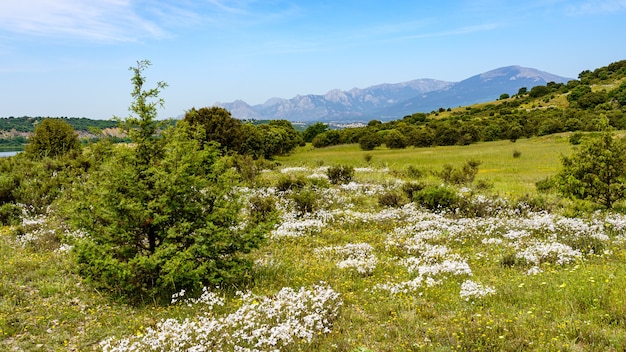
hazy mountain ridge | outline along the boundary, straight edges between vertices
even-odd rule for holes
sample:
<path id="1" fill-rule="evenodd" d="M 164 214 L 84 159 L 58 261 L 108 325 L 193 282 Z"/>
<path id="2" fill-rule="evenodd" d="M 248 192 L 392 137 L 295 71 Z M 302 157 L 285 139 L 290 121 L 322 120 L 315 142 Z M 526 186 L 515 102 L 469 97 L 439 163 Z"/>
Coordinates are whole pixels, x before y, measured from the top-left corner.
<path id="1" fill-rule="evenodd" d="M 416 112 L 429 112 L 441 107 L 448 108 L 495 100 L 503 93 L 514 95 L 522 86 L 530 89 L 534 86 L 543 85 L 549 82 L 564 83 L 570 79 L 534 69 L 517 66 L 507 66 L 476 75 L 459 82 L 449 82 L 432 79 L 420 79 L 392 84 L 386 83 L 361 89 L 357 87 L 347 91 L 333 89 L 322 95 L 299 95 L 290 99 L 272 98 L 262 104 L 252 106 L 241 100 L 228 103 L 215 103 L 214 105 L 228 109 L 234 117 L 242 119 L 286 119 L 292 121 L 352 121 L 378 119 L 382 120 L 397 119 Z"/>

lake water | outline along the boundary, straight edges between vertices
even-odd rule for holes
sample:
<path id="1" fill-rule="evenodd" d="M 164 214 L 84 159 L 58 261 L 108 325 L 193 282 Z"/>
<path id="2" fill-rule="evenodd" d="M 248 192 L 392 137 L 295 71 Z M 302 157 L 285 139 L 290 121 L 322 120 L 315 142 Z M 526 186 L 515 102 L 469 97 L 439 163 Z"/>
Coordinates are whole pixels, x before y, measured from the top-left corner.
<path id="1" fill-rule="evenodd" d="M 16 155 L 18 153 L 20 153 L 20 151 L 2 151 L 4 152 L 0 152 L 0 157 L 8 157 Z"/>

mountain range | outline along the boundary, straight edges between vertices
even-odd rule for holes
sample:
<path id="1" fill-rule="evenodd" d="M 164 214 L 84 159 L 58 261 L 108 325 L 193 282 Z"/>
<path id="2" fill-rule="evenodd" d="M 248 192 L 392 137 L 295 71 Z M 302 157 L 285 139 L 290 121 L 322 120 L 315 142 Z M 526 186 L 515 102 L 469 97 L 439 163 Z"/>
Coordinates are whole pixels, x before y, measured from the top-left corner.
<path id="1" fill-rule="evenodd" d="M 359 121 L 400 119 L 404 116 L 419 112 L 428 112 L 442 108 L 455 107 L 496 100 L 503 93 L 511 95 L 516 94 L 523 86 L 530 90 L 533 86 L 544 85 L 549 82 L 567 83 L 571 78 L 562 77 L 535 69 L 518 66 L 507 66 L 473 76 L 459 82 L 449 82 L 432 79 L 419 79 L 393 84 L 381 84 L 362 89 L 354 88 L 348 91 L 334 89 L 323 95 L 299 95 L 290 99 L 272 98 L 262 104 L 252 105 L 240 100 L 228 103 L 217 103 L 213 105 L 222 107 L 230 111 L 233 117 L 241 119 L 284 119 L 292 121 L 350 122 Z"/>

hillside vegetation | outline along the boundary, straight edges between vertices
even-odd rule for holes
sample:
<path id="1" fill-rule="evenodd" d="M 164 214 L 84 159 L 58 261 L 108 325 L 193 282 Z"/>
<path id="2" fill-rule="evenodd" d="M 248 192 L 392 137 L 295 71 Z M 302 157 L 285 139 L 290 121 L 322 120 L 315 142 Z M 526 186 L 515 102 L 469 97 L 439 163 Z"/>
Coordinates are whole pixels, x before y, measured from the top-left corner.
<path id="1" fill-rule="evenodd" d="M 320 133 L 312 141 L 314 146 L 319 147 L 341 144 L 360 143 L 363 149 L 372 149 L 379 145 L 385 144 L 391 148 L 402 148 L 410 146 L 422 147 L 448 145 L 465 145 L 482 141 L 511 140 L 571 131 L 597 131 L 601 129 L 600 120 L 607 117 L 611 126 L 617 129 L 626 129 L 626 116 L 623 111 L 626 106 L 626 59 L 592 71 L 581 72 L 578 80 L 571 80 L 567 84 L 550 82 L 544 86 L 536 86 L 529 89 L 522 87 L 516 95 L 503 94 L 498 101 L 470 106 L 454 108 L 441 108 L 430 113 L 416 113 L 397 120 L 384 123 L 376 120 L 370 121 L 366 127 L 341 130 L 331 130 Z"/>
<path id="2" fill-rule="evenodd" d="M 445 351 L 549 351 L 626 350 L 626 187 L 626 142 L 607 114 L 597 116 L 597 132 L 575 131 L 457 145 L 394 148 L 383 144 L 366 151 L 356 143 L 319 148 L 292 142 L 313 137 L 306 131 L 300 137 L 286 121 L 275 121 L 256 131 L 251 140 L 242 138 L 253 127 L 234 122 L 225 110 L 200 108 L 175 125 L 163 126 L 155 118 L 164 81 L 147 90 L 142 72 L 151 63 L 142 60 L 133 68 L 132 115 L 121 124 L 133 144 L 113 144 L 108 138 L 85 146 L 73 143 L 75 135 L 61 120 L 39 125 L 32 138 L 36 143 L 20 155 L 0 160 L 0 350 L 49 351 Z M 463 121 L 453 113 L 483 109 L 477 106 L 442 112 L 422 122 Z M 254 140 L 276 149 L 270 160 L 246 151 Z M 619 95 L 606 92 L 614 114 L 619 113 Z M 222 146 L 215 140 L 229 133 L 235 136 Z M 606 190 L 611 202 L 600 201 L 596 191 Z M 392 125 L 373 122 L 368 128 Z M 49 141 L 70 140 L 61 146 Z"/>

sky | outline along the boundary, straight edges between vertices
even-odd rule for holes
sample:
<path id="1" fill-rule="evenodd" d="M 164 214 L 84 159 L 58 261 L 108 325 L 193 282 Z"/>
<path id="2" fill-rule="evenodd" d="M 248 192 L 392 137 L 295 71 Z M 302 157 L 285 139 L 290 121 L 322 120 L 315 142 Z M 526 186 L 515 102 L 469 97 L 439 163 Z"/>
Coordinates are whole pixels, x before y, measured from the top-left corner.
<path id="1" fill-rule="evenodd" d="M 128 107 L 132 101 L 131 67 L 139 60 L 149 60 L 152 64 L 143 73 L 147 80 L 145 88 L 153 88 L 159 80 L 169 84 L 159 95 L 166 102 L 158 118 L 178 117 L 188 110 L 241 99 L 252 105 L 260 104 L 273 97 L 291 98 L 297 95 L 324 94 L 333 89 L 349 90 L 385 83 L 396 83 L 423 78 L 456 82 L 499 67 L 520 65 L 575 79 L 582 70 L 592 70 L 626 58 L 626 0 L 537 0 L 515 1 L 476 0 L 441 1 L 303 0 L 33 0 L 4 1 L 0 1 L 0 117 L 18 116 L 85 117 L 95 119 L 125 118 L 129 115 Z"/>

